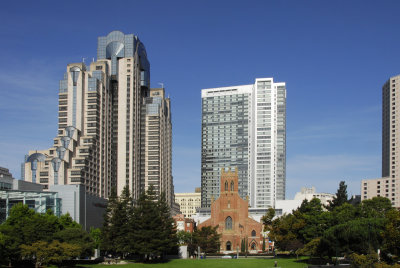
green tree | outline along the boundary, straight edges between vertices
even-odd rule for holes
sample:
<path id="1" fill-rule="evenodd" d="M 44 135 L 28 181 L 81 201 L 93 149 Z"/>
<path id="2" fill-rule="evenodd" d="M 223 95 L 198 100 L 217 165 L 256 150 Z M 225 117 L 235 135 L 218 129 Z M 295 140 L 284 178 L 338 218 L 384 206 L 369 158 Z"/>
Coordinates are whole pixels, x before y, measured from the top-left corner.
<path id="1" fill-rule="evenodd" d="M 243 254 L 246 250 L 246 244 L 244 239 L 242 239 L 241 242 L 241 251 Z"/>
<path id="2" fill-rule="evenodd" d="M 385 256 L 388 261 L 393 262 L 393 259 L 388 257 L 394 255 L 398 259 L 400 255 L 400 211 L 393 209 L 388 211 L 386 215 L 386 222 L 384 228 L 382 232 L 383 244 L 382 248 L 383 252 L 386 256 Z"/>
<path id="3" fill-rule="evenodd" d="M 39 241 L 46 242 L 50 242 L 54 239 L 54 235 L 69 226 L 75 226 L 81 228 L 80 225 L 73 221 L 69 215 L 64 215 L 59 218 L 50 210 L 43 214 L 36 213 L 34 210 L 28 208 L 28 206 L 21 203 L 16 205 L 11 208 L 9 217 L 7 219 L 4 223 L 0 225 L 0 252 L 1 262 L 7 261 L 11 266 L 13 262 L 21 260 L 21 245 L 31 245 Z"/>
<path id="4" fill-rule="evenodd" d="M 374 197 L 371 199 L 367 199 L 362 201 L 360 208 L 360 212 L 362 217 L 367 218 L 376 218 L 385 217 L 385 216 L 389 211 L 393 210 L 393 208 L 389 199 L 384 197 Z"/>
<path id="5" fill-rule="evenodd" d="M 183 231 L 179 231 L 177 232 L 177 236 L 179 243 L 179 245 L 189 245 L 187 244 L 191 243 L 192 238 L 192 234 L 189 232 Z"/>
<path id="6" fill-rule="evenodd" d="M 374 263 L 375 264 L 378 263 L 378 257 L 376 253 L 373 252 L 371 253 L 365 255 L 365 254 L 358 255 L 360 254 L 353 253 L 349 255 L 349 258 L 351 262 L 351 267 L 358 268 L 366 268 L 375 267 Z"/>
<path id="7" fill-rule="evenodd" d="M 286 214 L 278 218 L 273 221 L 271 230 L 269 234 L 270 239 L 274 241 L 277 248 L 281 250 L 288 251 L 291 246 L 292 241 L 298 240 L 299 235 L 300 231 L 305 227 L 305 223 L 304 219 L 299 218 L 292 214 Z"/>
<path id="8" fill-rule="evenodd" d="M 102 235 L 101 239 L 100 248 L 105 251 L 107 255 L 111 254 L 111 255 L 115 254 L 114 245 L 114 238 L 115 236 L 113 227 L 111 221 L 113 217 L 115 209 L 117 203 L 117 199 L 116 190 L 114 186 L 111 190 L 111 193 L 108 200 L 106 211 L 104 214 L 103 219 L 103 225 L 101 229 L 101 233 Z"/>
<path id="9" fill-rule="evenodd" d="M 114 232 L 117 235 L 114 237 L 115 241 L 115 248 L 116 252 L 119 256 L 124 257 L 133 251 L 132 242 L 127 234 L 132 231 L 129 224 L 133 215 L 133 203 L 130 191 L 128 186 L 125 186 L 117 203 L 116 207 L 112 221 Z"/>
<path id="10" fill-rule="evenodd" d="M 94 243 L 90 236 L 89 235 L 86 231 L 79 227 L 80 228 L 68 228 L 60 231 L 54 234 L 53 239 L 58 241 L 63 242 L 74 245 L 78 245 L 80 248 L 80 257 L 84 258 L 85 257 L 89 257 L 93 255 Z"/>
<path id="11" fill-rule="evenodd" d="M 293 213 L 299 223 L 304 224 L 303 228 L 296 230 L 295 235 L 296 233 L 297 238 L 301 243 L 306 244 L 317 237 L 321 237 L 326 229 L 328 224 L 327 213 L 323 211 L 323 207 L 320 200 L 318 198 L 314 198 L 310 201 L 304 200 L 301 206 L 295 211 Z"/>
<path id="12" fill-rule="evenodd" d="M 323 210 L 323 207 L 319 199 L 315 198 L 309 201 L 304 200 L 299 208 L 295 210 L 291 214 L 287 214 L 273 220 L 270 226 L 269 238 L 275 242 L 275 244 L 278 249 L 288 251 L 296 251 L 311 241 L 322 236 L 326 229 L 330 227 L 330 220 L 329 213 Z"/>
<path id="13" fill-rule="evenodd" d="M 147 261 L 151 258 L 155 258 L 162 253 L 158 249 L 159 240 L 157 230 L 159 230 L 159 227 L 161 219 L 160 219 L 156 204 L 153 200 L 154 192 L 152 187 L 149 191 L 142 193 L 137 201 L 133 211 L 134 211 L 134 215 L 131 219 L 131 225 L 130 239 L 133 243 L 133 251 L 139 255 L 141 261 Z"/>
<path id="14" fill-rule="evenodd" d="M 318 250 L 320 242 L 320 238 L 318 237 L 319 238 L 315 238 L 301 248 L 296 251 L 297 256 L 298 255 L 315 256 L 319 255 L 318 254 Z"/>
<path id="15" fill-rule="evenodd" d="M 263 235 L 263 240 L 262 251 L 265 252 L 266 248 L 266 240 L 264 236 Z"/>
<path id="16" fill-rule="evenodd" d="M 81 225 L 74 221 L 68 212 L 65 214 L 60 216 L 58 220 L 60 225 L 63 227 L 59 229 L 74 228 L 81 228 Z"/>
<path id="17" fill-rule="evenodd" d="M 158 251 L 162 252 L 161 257 L 164 258 L 167 254 L 175 255 L 179 253 L 178 245 L 179 243 L 178 238 L 176 233 L 176 229 L 175 222 L 171 216 L 170 209 L 166 201 L 165 194 L 162 192 L 156 204 L 159 215 L 160 222 L 157 235 L 159 236 L 159 240 Z"/>
<path id="18" fill-rule="evenodd" d="M 67 260 L 78 257 L 80 255 L 81 249 L 79 245 L 64 243 L 55 240 L 50 243 L 46 241 L 39 241 L 35 242 L 31 245 L 26 245 L 24 244 L 20 246 L 22 255 L 27 259 L 31 259 L 35 261 L 35 267 L 39 268 L 38 267 L 52 263 L 55 264 L 61 264 L 63 260 Z"/>
<path id="19" fill-rule="evenodd" d="M 3 264 L 7 264 L 8 260 L 9 262 L 8 255 L 8 250 L 7 246 L 9 245 L 7 243 L 9 240 L 7 236 L 0 232 L 0 265 Z"/>
<path id="20" fill-rule="evenodd" d="M 199 230 L 195 230 L 193 234 L 193 236 L 195 243 L 196 248 L 200 247 L 201 251 L 207 254 L 208 253 L 214 253 L 219 252 L 220 244 L 220 234 L 217 233 L 218 226 L 213 227 L 209 226 L 205 227 L 203 227 Z"/>
<path id="21" fill-rule="evenodd" d="M 321 254 L 331 256 L 337 256 L 341 254 L 349 254 L 353 253 L 362 254 L 368 254 L 371 252 L 376 252 L 377 248 L 381 248 L 382 242 L 381 232 L 383 231 L 385 223 L 385 218 L 357 218 L 359 219 L 352 220 L 342 224 L 336 225 L 326 230 L 321 240 L 320 246 L 319 250 Z"/>
<path id="22" fill-rule="evenodd" d="M 327 213 L 327 218 L 328 216 L 327 222 L 328 228 L 339 224 L 342 224 L 360 217 L 361 213 L 359 207 L 360 206 L 354 206 L 348 203 L 345 203 L 340 206 L 335 207 L 330 213 Z"/>
<path id="23" fill-rule="evenodd" d="M 101 239 L 102 235 L 101 230 L 102 229 L 98 228 L 91 227 L 89 231 L 89 235 L 91 238 L 94 244 L 94 248 L 97 249 L 99 249 L 101 244 Z"/>
<path id="24" fill-rule="evenodd" d="M 268 208 L 266 215 L 264 215 L 261 219 L 263 224 L 264 232 L 270 231 L 271 226 L 272 224 L 273 218 L 274 218 L 276 213 L 274 208 Z"/>
<path id="25" fill-rule="evenodd" d="M 141 194 L 134 207 L 133 212 L 133 217 L 131 217 L 130 224 L 131 230 L 129 238 L 132 243 L 132 248 L 134 253 L 138 254 L 142 261 L 147 261 L 151 259 L 163 258 L 166 254 L 177 254 L 178 248 L 178 239 L 176 233 L 176 228 L 170 212 L 169 206 L 166 202 L 164 194 L 161 194 L 160 198 L 156 200 L 156 195 L 152 186 L 148 191 Z"/>
<path id="26" fill-rule="evenodd" d="M 339 184 L 339 187 L 335 196 L 332 201 L 329 201 L 328 210 L 332 210 L 336 207 L 343 205 L 343 204 L 348 202 L 347 186 L 345 183 L 345 181 L 341 181 Z"/>
<path id="27" fill-rule="evenodd" d="M 4 254 L 7 260 L 11 263 L 20 259 L 21 257 L 21 252 L 20 245 L 25 244 L 31 244 L 39 240 L 46 241 L 51 241 L 54 233 L 61 229 L 61 225 L 57 222 L 57 217 L 48 212 L 43 215 L 37 213 L 21 203 L 16 205 L 11 208 L 9 217 L 7 219 L 4 223 L 0 225 L 0 233 L 2 233 L 5 240 L 6 247 L 6 251 Z"/>

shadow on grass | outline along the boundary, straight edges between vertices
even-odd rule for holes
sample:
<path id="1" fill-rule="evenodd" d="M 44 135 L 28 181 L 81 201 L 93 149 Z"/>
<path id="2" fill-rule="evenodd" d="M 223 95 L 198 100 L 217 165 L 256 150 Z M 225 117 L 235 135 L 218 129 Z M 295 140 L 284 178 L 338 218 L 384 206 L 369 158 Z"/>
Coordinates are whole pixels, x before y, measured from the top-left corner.
<path id="1" fill-rule="evenodd" d="M 170 259 L 159 259 L 155 260 L 150 260 L 146 261 L 140 260 L 125 260 L 125 261 L 133 263 L 150 264 L 155 264 L 168 263 L 172 260 Z"/>

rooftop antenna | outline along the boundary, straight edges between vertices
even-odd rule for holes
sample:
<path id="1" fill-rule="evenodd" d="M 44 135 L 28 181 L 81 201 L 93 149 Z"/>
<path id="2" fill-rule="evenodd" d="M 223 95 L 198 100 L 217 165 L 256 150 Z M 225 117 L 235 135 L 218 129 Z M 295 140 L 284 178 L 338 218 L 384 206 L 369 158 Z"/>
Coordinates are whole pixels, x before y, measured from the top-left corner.
<path id="1" fill-rule="evenodd" d="M 159 83 L 157 84 L 161 85 L 161 86 L 164 90 L 164 83 Z"/>

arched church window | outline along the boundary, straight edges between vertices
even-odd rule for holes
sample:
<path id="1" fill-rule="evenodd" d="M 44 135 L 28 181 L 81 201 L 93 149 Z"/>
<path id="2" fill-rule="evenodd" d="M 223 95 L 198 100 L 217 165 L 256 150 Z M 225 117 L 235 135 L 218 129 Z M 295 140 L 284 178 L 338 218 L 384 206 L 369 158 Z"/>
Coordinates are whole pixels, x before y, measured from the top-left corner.
<path id="1" fill-rule="evenodd" d="M 225 185 L 225 191 L 228 191 L 228 182 L 226 180 Z"/>
<path id="2" fill-rule="evenodd" d="M 231 181 L 231 191 L 234 191 L 234 183 L 235 182 Z"/>
<path id="3" fill-rule="evenodd" d="M 253 237 L 256 236 L 256 231 L 254 229 L 251 233 L 252 238 Z"/>
<path id="4" fill-rule="evenodd" d="M 225 221 L 225 229 L 227 230 L 231 230 L 232 228 L 232 218 L 229 216 L 228 216 Z"/>

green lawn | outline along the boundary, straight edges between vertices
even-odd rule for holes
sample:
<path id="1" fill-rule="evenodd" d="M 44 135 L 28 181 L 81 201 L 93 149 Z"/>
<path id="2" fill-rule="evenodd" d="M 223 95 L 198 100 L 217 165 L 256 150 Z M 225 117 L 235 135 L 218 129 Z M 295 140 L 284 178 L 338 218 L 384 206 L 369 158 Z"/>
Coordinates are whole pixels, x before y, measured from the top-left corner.
<path id="1" fill-rule="evenodd" d="M 251 268 L 249 267 L 265 268 L 274 267 L 274 261 L 277 261 L 278 267 L 287 268 L 302 268 L 307 267 L 307 264 L 299 262 L 296 262 L 296 259 L 246 259 L 217 259 L 195 260 L 172 260 L 166 263 L 155 264 L 151 264 L 135 263 L 124 265 L 84 265 L 84 267 L 102 268 L 111 267 L 118 267 L 123 268 L 127 267 L 138 268 L 178 268 L 182 267 L 209 268 Z"/>

